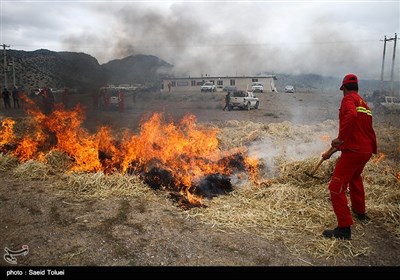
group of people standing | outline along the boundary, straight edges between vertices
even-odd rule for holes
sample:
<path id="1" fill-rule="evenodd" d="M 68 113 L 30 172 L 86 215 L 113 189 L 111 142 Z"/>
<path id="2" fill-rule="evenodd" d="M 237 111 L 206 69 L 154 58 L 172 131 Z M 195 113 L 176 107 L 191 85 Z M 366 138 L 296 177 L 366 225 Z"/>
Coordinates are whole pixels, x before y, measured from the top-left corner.
<path id="1" fill-rule="evenodd" d="M 13 105 L 14 109 L 19 109 L 20 107 L 20 101 L 19 103 L 20 97 L 20 90 L 15 86 L 14 85 L 12 92 L 10 93 L 7 88 L 4 88 L 4 89 L 1 96 L 3 99 L 5 109 L 11 109 L 11 105 L 10 96 L 12 96 L 13 101 Z"/>
<path id="2" fill-rule="evenodd" d="M 11 99 L 12 97 L 13 105 L 13 109 L 19 109 L 24 107 L 24 100 L 23 96 L 28 96 L 27 92 L 26 92 L 22 86 L 20 87 L 14 86 L 11 92 L 5 87 L 2 92 L 0 96 L 3 100 L 5 109 L 12 109 Z M 42 97 L 38 100 L 38 104 L 43 111 L 47 114 L 52 112 L 55 101 L 55 96 L 50 87 L 45 87 L 38 92 L 39 93 L 31 92 L 30 95 L 31 98 Z M 62 94 L 62 101 L 65 107 L 68 108 L 69 98 L 69 92 L 66 88 Z"/>

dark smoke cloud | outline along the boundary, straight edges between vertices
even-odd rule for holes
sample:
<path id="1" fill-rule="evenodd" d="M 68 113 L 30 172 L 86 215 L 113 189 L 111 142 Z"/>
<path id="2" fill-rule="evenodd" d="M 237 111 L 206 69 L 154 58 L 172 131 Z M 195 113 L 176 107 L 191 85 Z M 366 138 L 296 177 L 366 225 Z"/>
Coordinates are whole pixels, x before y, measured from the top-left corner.
<path id="1" fill-rule="evenodd" d="M 101 4 L 96 5 L 96 15 L 106 23 L 107 28 L 99 34 L 98 30 L 67 36 L 63 42 L 67 49 L 77 49 L 81 46 L 90 46 L 92 54 L 102 63 L 131 55 L 142 54 L 155 55 L 173 65 L 177 75 L 186 75 L 197 76 L 201 74 L 216 75 L 249 75 L 266 71 L 270 73 L 276 72 L 292 74 L 311 73 L 326 75 L 340 76 L 348 72 L 363 73 L 365 78 L 379 78 L 382 46 L 379 35 L 371 38 L 370 31 L 350 21 L 344 16 L 337 21 L 330 14 L 330 7 L 323 6 L 323 10 L 316 12 L 321 6 L 310 4 L 276 6 L 269 3 L 208 3 L 177 3 L 163 7 L 144 5 L 140 3 L 126 3 L 122 6 Z M 306 16 L 314 8 L 313 18 Z M 354 12 L 353 17 L 361 16 Z M 364 24 L 368 22 L 359 21 Z"/>
<path id="2" fill-rule="evenodd" d="M 224 19 L 224 15 L 237 17 L 231 9 L 216 3 L 213 8 L 224 7 L 221 11 L 221 17 L 210 19 L 206 16 L 202 17 L 200 12 L 190 12 L 190 7 L 176 4 L 164 11 L 154 8 L 144 8 L 139 5 L 127 5 L 113 12 L 112 20 L 106 16 L 111 11 L 107 5 L 97 9 L 99 15 L 109 22 L 113 30 L 111 34 L 105 32 L 104 37 L 88 33 L 70 35 L 62 41 L 66 49 L 77 50 L 85 45 L 92 47 L 92 54 L 102 63 L 112 59 L 122 58 L 130 55 L 143 54 L 155 55 L 173 64 L 176 72 L 187 75 L 198 75 L 202 74 L 215 75 L 240 75 L 253 74 L 266 69 L 273 69 L 277 62 L 275 58 L 280 56 L 280 49 L 275 45 L 257 44 L 259 34 L 253 34 L 251 30 L 243 31 L 241 17 L 228 29 L 217 31 L 214 27 L 219 21 Z M 93 49 L 94 45 L 102 46 Z M 202 11 L 207 11 L 200 7 Z"/>

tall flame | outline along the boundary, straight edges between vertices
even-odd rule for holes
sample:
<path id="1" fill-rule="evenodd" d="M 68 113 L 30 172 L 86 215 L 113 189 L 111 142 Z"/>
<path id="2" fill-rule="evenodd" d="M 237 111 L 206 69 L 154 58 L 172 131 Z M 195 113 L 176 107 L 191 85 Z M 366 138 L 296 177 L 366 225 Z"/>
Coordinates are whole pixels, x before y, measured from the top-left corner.
<path id="1" fill-rule="evenodd" d="M 61 104 L 57 104 L 50 114 L 43 114 L 31 100 L 25 99 L 28 106 L 28 113 L 31 117 L 31 124 L 32 128 L 18 138 L 14 133 L 13 127 L 15 122 L 9 118 L 2 122 L 0 146 L 9 143 L 17 144 L 13 154 L 23 161 L 30 159 L 43 159 L 43 153 L 56 149 L 64 152 L 73 159 L 72 171 L 96 172 L 101 171 L 109 174 L 115 172 L 125 173 L 129 171 L 136 172 L 146 172 L 151 168 L 159 168 L 169 172 L 176 187 L 192 204 L 201 200 L 189 191 L 196 181 L 207 175 L 213 174 L 230 175 L 233 171 L 228 159 L 240 154 L 243 159 L 244 167 L 250 174 L 250 178 L 255 179 L 257 175 L 257 168 L 258 161 L 254 158 L 249 158 L 245 155 L 247 151 L 239 148 L 226 151 L 219 150 L 218 130 L 202 126 L 196 123 L 196 116 L 188 114 L 175 124 L 172 120 L 166 120 L 162 114 L 158 113 L 153 114 L 147 121 L 141 123 L 139 134 L 135 135 L 127 129 L 117 137 L 109 127 L 100 127 L 96 133 L 91 134 L 81 126 L 85 116 L 83 108 L 78 105 L 70 110 L 66 110 Z"/>
<path id="2" fill-rule="evenodd" d="M 14 135 L 14 127 L 15 121 L 9 118 L 3 120 L 1 124 L 0 133 L 1 131 L 0 138 L 0 146 L 2 146 L 5 144 L 14 142 L 13 141 L 15 136 Z"/>

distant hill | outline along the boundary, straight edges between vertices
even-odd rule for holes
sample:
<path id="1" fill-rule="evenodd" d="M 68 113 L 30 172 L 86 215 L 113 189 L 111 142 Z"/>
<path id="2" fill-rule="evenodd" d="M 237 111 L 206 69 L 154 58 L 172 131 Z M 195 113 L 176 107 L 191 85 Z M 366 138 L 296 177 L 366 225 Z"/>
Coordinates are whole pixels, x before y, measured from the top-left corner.
<path id="1" fill-rule="evenodd" d="M 122 59 L 116 59 L 102 65 L 108 72 L 109 82 L 113 84 L 121 84 L 126 83 L 133 84 L 137 83 L 144 84 L 148 84 L 154 82 L 155 77 L 159 77 L 163 73 L 174 66 L 155 56 L 147 55 L 136 55 L 134 56 L 129 56 Z"/>
<path id="2" fill-rule="evenodd" d="M 8 87 L 12 87 L 13 83 L 13 72 L 12 59 L 14 59 L 14 70 L 17 87 L 23 85 L 25 89 L 41 88 L 47 86 L 54 88 L 64 88 L 62 87 L 76 88 L 81 91 L 93 90 L 98 88 L 103 85 L 111 83 L 115 84 L 128 83 L 155 84 L 165 70 L 173 66 L 155 56 L 139 55 L 131 56 L 118 60 L 113 60 L 101 66 L 96 59 L 88 54 L 75 52 L 56 52 L 43 49 L 33 51 L 7 50 L 7 67 Z M 3 62 L 0 66 L 1 77 L 0 84 L 4 85 Z"/>
<path id="3" fill-rule="evenodd" d="M 12 63 L 12 58 L 14 58 L 15 76 L 17 86 L 22 85 L 26 88 L 40 88 L 47 86 L 54 88 L 68 87 L 73 88 L 77 88 L 85 90 L 100 85 L 108 77 L 102 66 L 100 66 L 95 58 L 87 54 L 72 52 L 57 52 L 42 49 L 30 52 L 26 51 L 11 50 L 7 51 L 7 60 L 8 64 Z M 12 65 L 8 68 L 8 80 L 9 84 L 13 84 Z M 4 68 L 0 65 L 2 72 Z"/>

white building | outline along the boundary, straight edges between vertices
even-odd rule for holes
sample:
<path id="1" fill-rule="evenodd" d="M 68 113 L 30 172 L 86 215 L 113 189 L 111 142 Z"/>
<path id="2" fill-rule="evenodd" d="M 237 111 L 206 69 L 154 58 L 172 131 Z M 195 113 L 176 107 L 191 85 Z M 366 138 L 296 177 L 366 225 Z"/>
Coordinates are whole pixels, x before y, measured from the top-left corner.
<path id="1" fill-rule="evenodd" d="M 235 86 L 239 90 L 244 90 L 248 89 L 248 86 L 251 87 L 251 83 L 256 82 L 261 82 L 264 88 L 264 92 L 275 92 L 276 89 L 274 81 L 277 80 L 276 75 L 260 75 L 256 76 L 228 76 L 224 77 L 214 76 L 192 77 L 184 77 L 180 78 L 176 77 L 162 80 L 161 89 L 162 92 L 170 92 L 195 91 L 200 91 L 200 86 L 204 84 L 204 82 L 211 82 L 216 85 L 217 91 L 223 91 L 224 86 Z"/>

